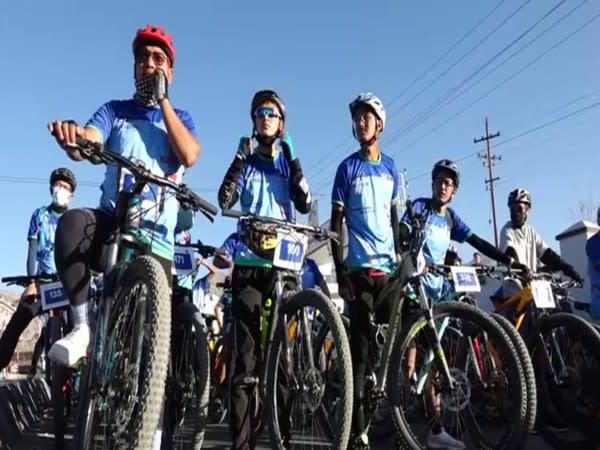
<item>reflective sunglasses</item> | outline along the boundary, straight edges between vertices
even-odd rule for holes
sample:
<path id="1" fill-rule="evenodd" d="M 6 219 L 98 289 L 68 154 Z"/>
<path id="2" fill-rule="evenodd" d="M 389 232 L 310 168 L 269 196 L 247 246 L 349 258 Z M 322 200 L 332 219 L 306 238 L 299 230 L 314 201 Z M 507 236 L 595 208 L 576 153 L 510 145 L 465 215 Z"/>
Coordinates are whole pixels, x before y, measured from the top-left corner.
<path id="1" fill-rule="evenodd" d="M 272 118 L 281 118 L 281 116 L 276 112 L 274 108 L 268 107 L 260 107 L 262 108 L 258 108 L 255 112 L 255 117 L 264 119 L 265 117 Z"/>

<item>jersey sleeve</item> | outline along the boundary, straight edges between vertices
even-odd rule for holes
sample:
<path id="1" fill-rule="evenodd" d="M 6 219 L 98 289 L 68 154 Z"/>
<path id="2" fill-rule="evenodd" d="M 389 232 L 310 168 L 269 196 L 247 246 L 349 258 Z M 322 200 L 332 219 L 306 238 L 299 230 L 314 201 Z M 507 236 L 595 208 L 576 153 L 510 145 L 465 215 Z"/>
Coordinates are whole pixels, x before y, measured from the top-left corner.
<path id="1" fill-rule="evenodd" d="M 506 226 L 502 228 L 500 235 L 500 251 L 504 252 L 510 247 L 516 250 L 516 245 L 514 242 L 514 233 L 511 227 Z"/>
<path id="2" fill-rule="evenodd" d="M 336 174 L 332 190 L 332 203 L 342 206 L 345 206 L 349 185 L 348 164 L 342 163 L 338 168 Z"/>
<path id="3" fill-rule="evenodd" d="M 415 214 L 421 214 L 425 210 L 426 204 L 426 199 L 420 198 L 416 198 L 412 203 L 412 209 Z M 407 210 L 405 210 L 400 221 L 400 223 L 407 227 L 410 232 L 412 232 L 412 224 Z"/>
<path id="4" fill-rule="evenodd" d="M 178 117 L 184 125 L 193 136 L 197 137 L 196 128 L 195 124 L 191 116 L 187 111 L 183 110 L 176 110 L 177 115 Z"/>
<path id="5" fill-rule="evenodd" d="M 90 127 L 96 129 L 102 137 L 103 142 L 105 145 L 110 136 L 113 124 L 116 116 L 113 102 L 108 102 L 101 106 L 86 123 L 86 127 Z"/>
<path id="6" fill-rule="evenodd" d="M 31 217 L 27 237 L 28 241 L 33 239 L 37 240 L 40 227 L 39 218 L 39 210 L 35 210 Z"/>
<path id="7" fill-rule="evenodd" d="M 239 238 L 237 233 L 233 233 L 223 242 L 222 247 L 226 252 L 228 260 L 229 259 L 233 259 L 238 244 Z"/>
<path id="8" fill-rule="evenodd" d="M 451 240 L 462 243 L 472 235 L 472 232 L 470 228 L 458 215 L 453 209 L 449 209 L 449 213 L 452 219 L 452 227 L 450 235 Z"/>
<path id="9" fill-rule="evenodd" d="M 393 187 L 393 193 L 391 201 L 392 206 L 393 205 L 397 205 L 400 201 L 400 178 L 397 170 L 396 169 L 395 164 L 392 165 Z"/>
<path id="10" fill-rule="evenodd" d="M 547 251 L 549 247 L 548 245 L 535 230 L 531 229 L 534 235 L 535 244 L 538 257 L 539 258 Z"/>

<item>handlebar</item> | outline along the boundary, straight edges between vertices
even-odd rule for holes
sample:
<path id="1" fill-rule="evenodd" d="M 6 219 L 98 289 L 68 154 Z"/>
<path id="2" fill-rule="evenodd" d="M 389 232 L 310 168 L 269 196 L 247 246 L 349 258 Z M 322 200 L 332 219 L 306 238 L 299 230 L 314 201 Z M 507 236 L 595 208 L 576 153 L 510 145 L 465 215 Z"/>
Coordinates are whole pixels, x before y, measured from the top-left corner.
<path id="1" fill-rule="evenodd" d="M 94 142 L 78 136 L 75 145 L 69 145 L 69 148 L 77 149 L 83 157 L 94 164 L 115 164 L 126 168 L 133 174 L 136 179 L 141 180 L 174 190 L 175 191 L 177 200 L 181 203 L 184 208 L 202 212 L 212 223 L 218 212 L 218 208 L 195 193 L 184 184 L 178 184 L 164 177 L 154 174 L 141 163 L 137 163 L 123 156 L 108 150 L 100 143 Z"/>
<path id="2" fill-rule="evenodd" d="M 203 244 L 199 239 L 196 243 L 177 244 L 177 247 L 186 247 L 193 248 L 204 258 L 208 258 L 214 256 L 217 250 L 216 247 Z"/>
<path id="3" fill-rule="evenodd" d="M 337 233 L 320 227 L 318 227 L 290 222 L 283 220 L 266 217 L 252 214 L 246 214 L 240 211 L 226 209 L 222 211 L 222 215 L 225 217 L 237 218 L 242 221 L 250 224 L 255 223 L 278 226 L 277 227 L 298 231 L 304 234 L 309 234 L 320 240 L 330 239 L 339 242 L 339 237 Z"/>
<path id="4" fill-rule="evenodd" d="M 0 280 L 8 285 L 18 285 L 25 288 L 30 281 L 43 282 L 48 283 L 58 281 L 58 276 L 55 274 L 39 274 L 41 275 L 29 276 L 14 276 L 4 277 Z"/>

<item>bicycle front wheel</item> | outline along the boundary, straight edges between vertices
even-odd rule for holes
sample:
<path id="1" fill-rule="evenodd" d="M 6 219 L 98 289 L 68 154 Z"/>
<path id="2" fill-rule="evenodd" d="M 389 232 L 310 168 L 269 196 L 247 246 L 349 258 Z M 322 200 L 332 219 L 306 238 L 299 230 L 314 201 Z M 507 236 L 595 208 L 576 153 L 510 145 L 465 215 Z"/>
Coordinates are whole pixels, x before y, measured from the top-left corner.
<path id="1" fill-rule="evenodd" d="M 521 447 L 527 426 L 526 389 L 521 381 L 524 377 L 519 357 L 510 339 L 497 322 L 476 307 L 458 302 L 442 302 L 433 307 L 433 319 L 436 332 L 441 342 L 443 354 L 435 354 L 431 330 L 425 317 L 421 315 L 415 317 L 403 327 L 390 362 L 390 376 L 388 387 L 392 402 L 393 417 L 399 433 L 399 444 L 400 448 L 423 449 L 434 445 L 437 430 L 442 429 L 469 448 L 513 449 Z"/>
<path id="2" fill-rule="evenodd" d="M 266 396 L 272 448 L 282 450 L 292 445 L 304 448 L 323 448 L 346 449 L 350 437 L 353 392 L 351 356 L 346 332 L 339 313 L 331 300 L 315 289 L 306 289 L 292 296 L 279 310 L 278 321 L 286 319 L 285 327 L 277 324 L 267 363 Z M 321 321 L 330 324 L 330 339 L 328 351 L 335 352 L 335 368 L 323 366 L 323 353 L 314 348 Z M 325 400 L 332 395 L 337 396 L 336 413 L 332 416 L 329 411 L 330 407 Z M 330 381 L 335 378 L 335 387 Z M 330 388 L 334 390 L 333 394 L 329 393 Z M 322 321 L 316 320 L 319 315 Z"/>
<path id="3" fill-rule="evenodd" d="M 115 448 L 150 449 L 163 405 L 168 362 L 171 325 L 171 300 L 165 271 L 154 258 L 145 255 L 137 258 L 127 265 L 112 296 L 113 305 L 110 316 L 107 320 L 107 334 L 103 340 L 106 358 L 98 372 L 102 376 L 100 390 L 93 392 L 87 392 L 82 413 L 88 415 L 90 423 L 85 424 L 91 435 L 86 439 L 90 448 Z M 111 299 L 111 295 L 107 295 L 105 300 Z"/>

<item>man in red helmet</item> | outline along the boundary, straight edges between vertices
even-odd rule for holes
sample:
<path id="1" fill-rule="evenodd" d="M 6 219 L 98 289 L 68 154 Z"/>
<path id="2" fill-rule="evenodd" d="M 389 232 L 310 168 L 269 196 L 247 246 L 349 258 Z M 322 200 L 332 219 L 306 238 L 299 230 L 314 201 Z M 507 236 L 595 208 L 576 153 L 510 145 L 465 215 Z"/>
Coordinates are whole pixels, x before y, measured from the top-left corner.
<path id="1" fill-rule="evenodd" d="M 173 108 L 167 89 L 172 80 L 176 54 L 171 35 L 158 26 L 148 26 L 138 30 L 132 44 L 134 60 L 135 93 L 131 99 L 109 101 L 100 107 L 83 128 L 72 120 L 59 120 L 50 122 L 47 127 L 71 159 L 78 161 L 84 157 L 71 147 L 79 136 L 103 144 L 109 150 L 144 163 L 146 167 L 154 173 L 180 182 L 185 168 L 193 165 L 200 154 L 200 147 L 192 118 L 187 111 Z M 87 311 L 89 289 L 90 269 L 100 270 L 99 261 L 103 244 L 114 227 L 114 211 L 119 191 L 126 189 L 127 170 L 110 164 L 106 170 L 99 207 L 95 209 L 73 209 L 64 215 L 57 226 L 55 256 L 59 276 L 70 300 L 74 329 L 66 337 L 56 342 L 48 356 L 59 363 L 72 366 L 85 355 L 90 339 Z M 171 283 L 171 268 L 174 252 L 174 234 L 178 212 L 178 203 L 174 196 L 166 195 L 158 186 L 156 191 L 151 188 L 145 201 L 153 203 L 145 209 L 140 222 L 142 238 L 151 248 L 153 254 L 165 269 L 167 283 Z"/>

